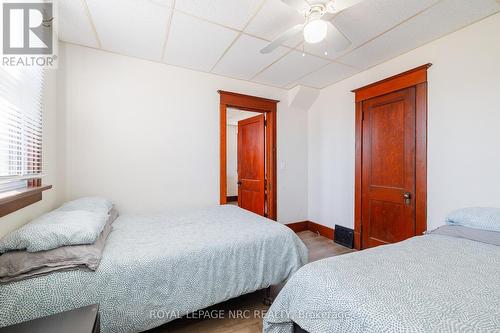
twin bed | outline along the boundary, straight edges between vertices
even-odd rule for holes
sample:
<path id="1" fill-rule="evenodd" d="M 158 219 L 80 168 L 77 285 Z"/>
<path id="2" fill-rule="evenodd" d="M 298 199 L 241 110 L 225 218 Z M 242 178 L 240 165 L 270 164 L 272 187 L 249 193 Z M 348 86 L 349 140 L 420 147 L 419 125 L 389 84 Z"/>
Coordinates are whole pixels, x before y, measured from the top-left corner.
<path id="1" fill-rule="evenodd" d="M 277 333 L 309 332 L 313 333 L 346 332 L 500 332 L 500 232 L 491 232 L 454 226 L 445 226 L 430 234 L 413 238 L 400 243 L 384 246 L 314 262 L 303 267 L 289 280 L 274 302 L 264 322 L 264 333 Z"/>
<path id="2" fill-rule="evenodd" d="M 228 204 L 200 211 L 166 215 L 125 215 L 117 219 L 107 240 L 99 267 L 94 271 L 78 269 L 58 272 L 0 285 L 0 327 L 95 303 L 100 305 L 102 332 L 137 332 L 153 328 L 190 313 L 241 295 L 288 281 L 269 310 L 264 321 L 264 333 L 391 332 L 500 332 L 500 233 L 454 226 L 443 227 L 429 234 L 398 243 L 314 262 L 307 265 L 307 249 L 297 236 L 287 227 Z"/>
<path id="3" fill-rule="evenodd" d="M 113 230 L 108 237 L 100 265 L 95 272 L 81 269 L 54 273 L 7 284 L 0 284 L 0 327 L 95 303 L 100 304 L 101 324 L 102 332 L 137 332 L 153 328 L 190 313 L 241 295 L 282 283 L 307 262 L 307 249 L 297 236 L 287 227 L 231 205 L 227 205 L 199 211 L 166 215 L 121 215 L 113 224 Z"/>

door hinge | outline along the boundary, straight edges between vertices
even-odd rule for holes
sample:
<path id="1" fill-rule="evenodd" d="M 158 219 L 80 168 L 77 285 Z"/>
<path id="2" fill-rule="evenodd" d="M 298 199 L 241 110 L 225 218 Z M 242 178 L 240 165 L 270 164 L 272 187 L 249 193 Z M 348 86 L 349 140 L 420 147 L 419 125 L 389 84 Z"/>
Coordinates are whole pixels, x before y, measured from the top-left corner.
<path id="1" fill-rule="evenodd" d="M 366 112 L 362 111 L 361 116 L 361 120 L 364 121 L 365 119 L 365 113 Z"/>
<path id="2" fill-rule="evenodd" d="M 266 128 L 267 124 L 267 120 L 264 120 L 264 125 Z"/>

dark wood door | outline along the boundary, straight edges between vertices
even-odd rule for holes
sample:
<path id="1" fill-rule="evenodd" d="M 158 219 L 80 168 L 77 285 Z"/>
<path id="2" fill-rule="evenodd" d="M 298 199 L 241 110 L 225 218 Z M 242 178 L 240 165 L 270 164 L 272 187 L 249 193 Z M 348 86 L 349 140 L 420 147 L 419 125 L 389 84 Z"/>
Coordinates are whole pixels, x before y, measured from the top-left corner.
<path id="1" fill-rule="evenodd" d="M 368 248 L 384 244 L 398 242 L 416 235 L 415 218 L 415 188 L 416 172 L 415 165 L 416 157 L 416 128 L 415 87 L 405 89 L 370 99 L 362 102 L 363 121 L 362 160 L 362 228 L 361 232 L 362 242 L 362 248 Z"/>
<path id="2" fill-rule="evenodd" d="M 265 122 L 264 113 L 255 117 L 249 118 L 238 122 L 238 205 L 242 208 L 253 212 L 263 216 L 265 215 Z"/>

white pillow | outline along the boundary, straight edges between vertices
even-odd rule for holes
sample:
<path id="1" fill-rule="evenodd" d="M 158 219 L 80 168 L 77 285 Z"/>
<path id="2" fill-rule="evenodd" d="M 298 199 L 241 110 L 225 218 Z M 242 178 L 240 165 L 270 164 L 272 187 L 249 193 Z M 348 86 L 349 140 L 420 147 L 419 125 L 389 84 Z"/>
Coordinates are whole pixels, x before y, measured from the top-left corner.
<path id="1" fill-rule="evenodd" d="M 82 198 L 67 202 L 57 209 L 57 211 L 69 211 L 78 210 L 94 212 L 103 213 L 109 213 L 113 207 L 113 203 L 108 199 L 101 197 L 84 197 Z"/>
<path id="2" fill-rule="evenodd" d="M 0 240 L 0 253 L 16 250 L 25 250 L 28 252 L 35 252 L 49 250 L 64 246 L 73 245 L 93 244 L 101 233 L 108 219 L 108 213 L 76 210 L 72 211 L 60 211 L 56 210 L 43 215 L 37 218 L 13 232 L 9 234 Z"/>
<path id="3" fill-rule="evenodd" d="M 500 232 L 500 208 L 473 207 L 456 210 L 449 214 L 447 218 L 447 223 L 450 225 L 455 225 L 484 230 Z"/>

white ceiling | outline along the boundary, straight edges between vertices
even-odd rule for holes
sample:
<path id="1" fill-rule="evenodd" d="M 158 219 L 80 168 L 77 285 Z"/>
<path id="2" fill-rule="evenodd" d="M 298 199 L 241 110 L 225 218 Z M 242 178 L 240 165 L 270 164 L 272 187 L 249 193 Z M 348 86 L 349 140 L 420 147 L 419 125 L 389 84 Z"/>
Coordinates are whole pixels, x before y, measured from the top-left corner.
<path id="1" fill-rule="evenodd" d="M 302 22 L 301 15 L 278 0 L 60 0 L 60 40 L 126 55 L 283 88 L 291 88 L 299 84 L 316 88 L 325 87 L 459 29 L 500 11 L 500 3 L 496 0 L 366 0 L 345 10 L 333 18 L 334 23 L 354 43 L 346 50 L 336 53 L 328 39 L 323 43 L 304 45 L 300 35 L 268 55 L 262 55 L 258 51 L 288 27 Z M 325 0 L 306 0 L 311 3 Z"/>

